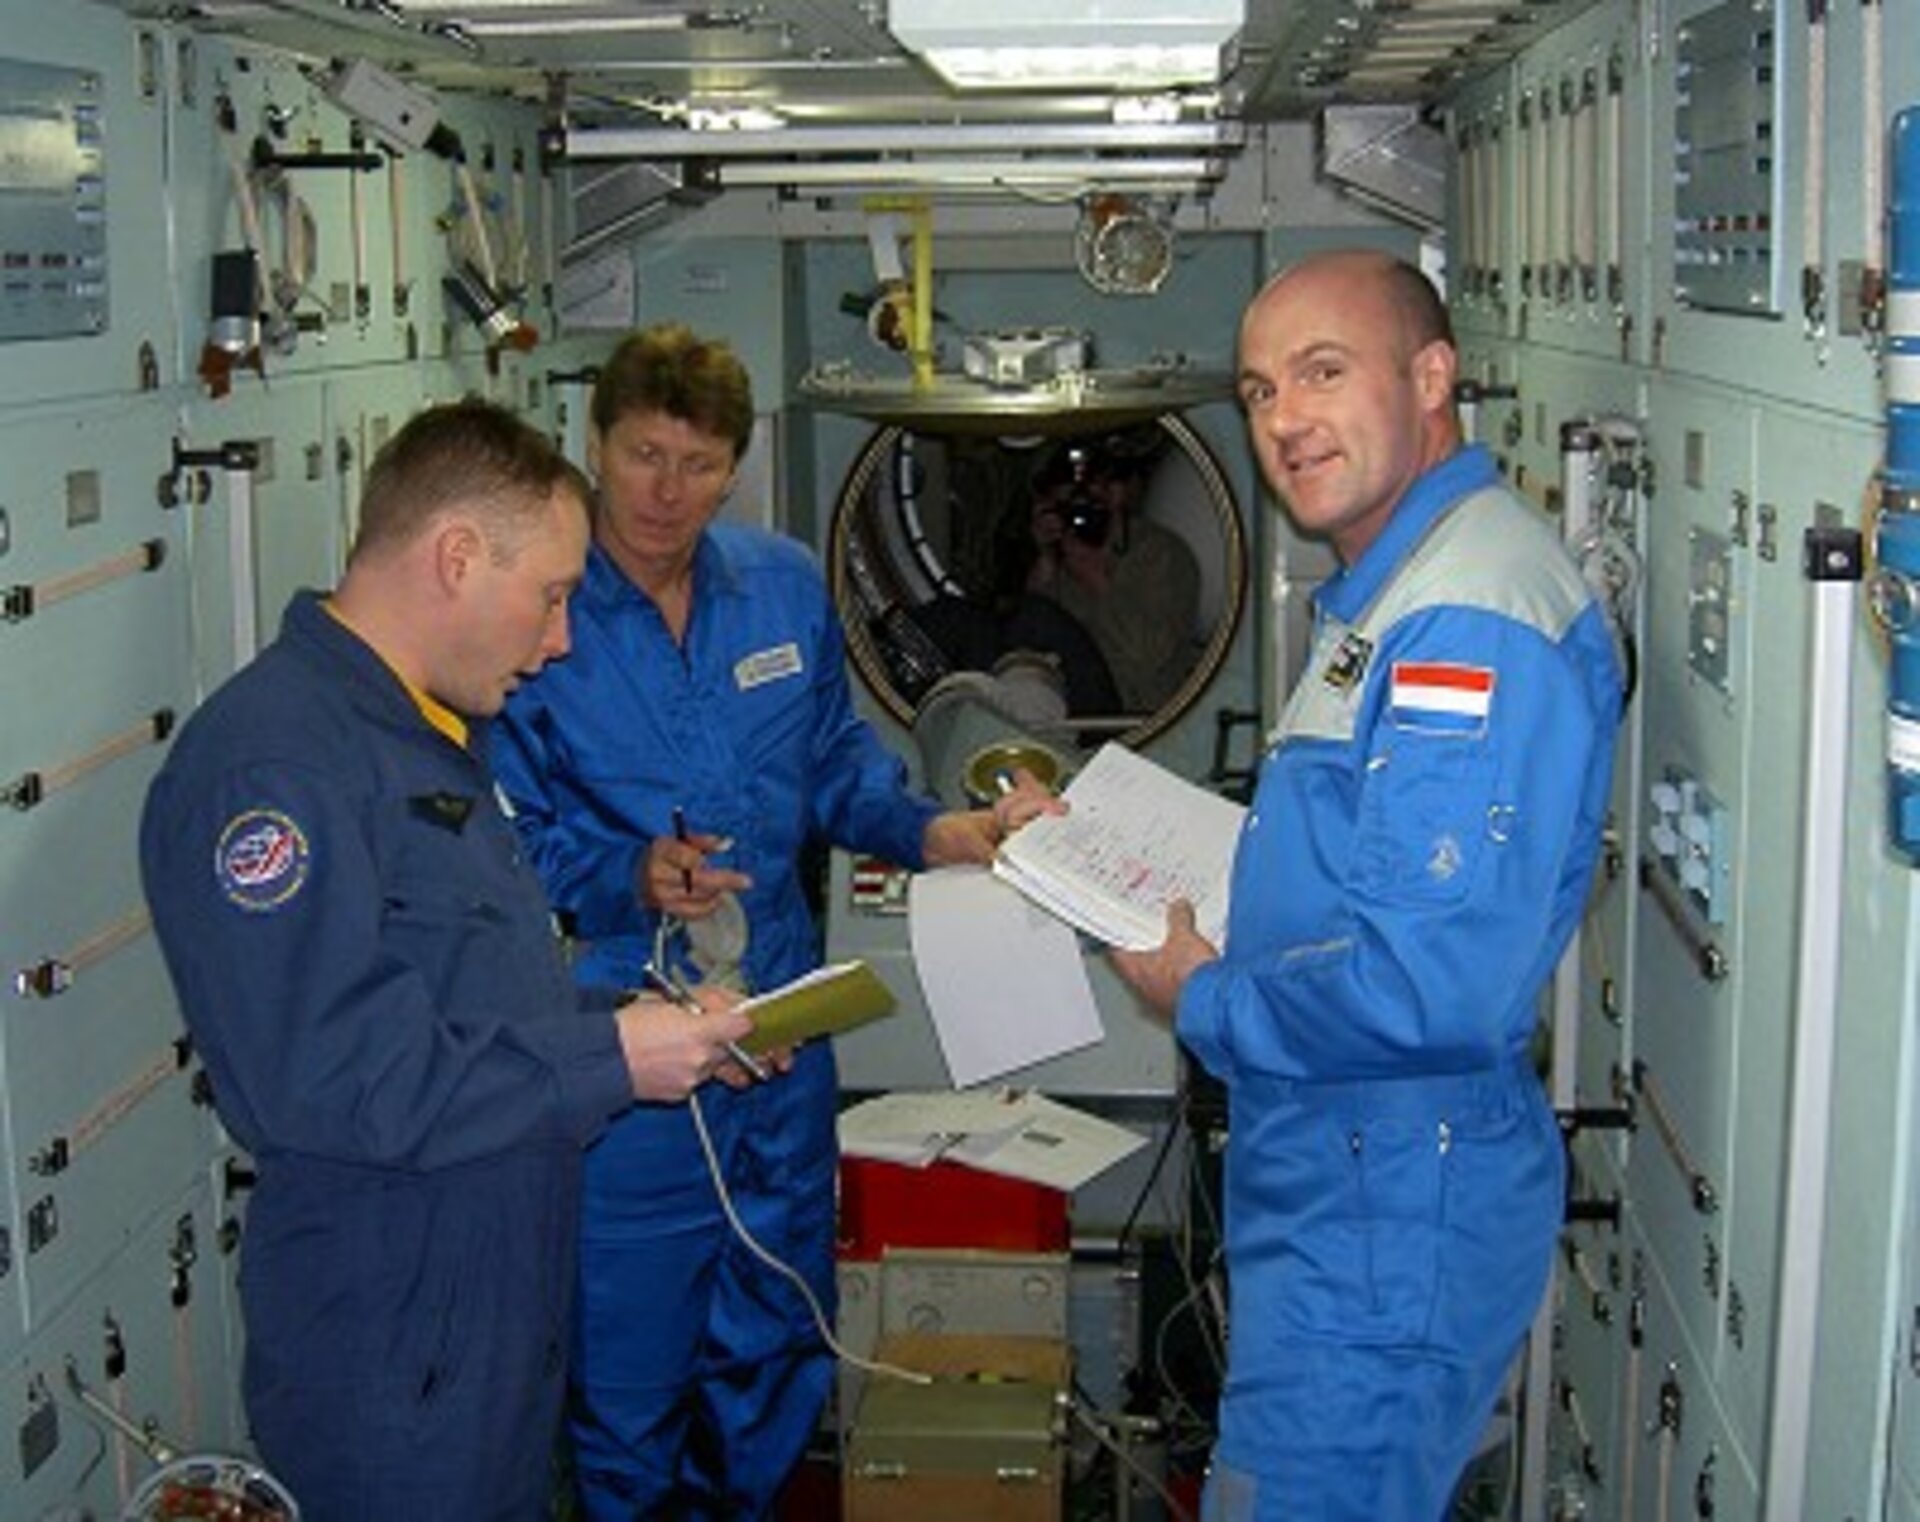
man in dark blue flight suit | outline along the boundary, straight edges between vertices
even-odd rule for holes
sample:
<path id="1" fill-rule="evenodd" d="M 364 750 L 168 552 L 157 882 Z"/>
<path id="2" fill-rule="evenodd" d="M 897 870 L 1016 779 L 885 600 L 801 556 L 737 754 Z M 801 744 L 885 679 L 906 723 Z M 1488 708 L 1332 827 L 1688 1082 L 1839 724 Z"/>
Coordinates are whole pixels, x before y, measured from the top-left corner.
<path id="1" fill-rule="evenodd" d="M 1619 672 L 1605 619 L 1546 520 L 1502 486 L 1485 450 L 1462 447 L 1451 399 L 1457 361 L 1444 307 L 1420 272 L 1374 252 L 1321 255 L 1276 278 L 1249 306 L 1240 334 L 1240 391 L 1256 456 L 1299 529 L 1329 538 L 1343 565 L 1317 595 L 1315 649 L 1281 717 L 1235 857 L 1225 944 L 1217 951 L 1195 932 L 1190 907 L 1176 906 L 1160 949 L 1115 955 L 1117 967 L 1229 1090 L 1225 1247 L 1233 1318 L 1229 1371 L 1205 1509 L 1209 1522 L 1431 1522 L 1443 1515 L 1542 1292 L 1563 1206 L 1562 1143 L 1527 1055 L 1541 990 L 1582 914 L 1600 842 L 1620 700 Z"/>
<path id="2" fill-rule="evenodd" d="M 570 1314 L 581 1147 L 636 1098 L 679 1100 L 726 1062 L 725 1044 L 751 1028 L 724 994 L 705 995 L 706 1013 L 575 990 L 556 948 L 539 879 L 524 861 L 484 761 L 484 724 L 519 681 L 568 651 L 567 598 L 581 576 L 588 534 L 582 481 L 542 436 L 494 405 L 474 401 L 429 410 L 405 425 L 372 464 L 348 570 L 330 597 L 302 593 L 289 608 L 280 638 L 187 723 L 151 791 L 141 826 L 141 868 L 161 945 L 224 1124 L 254 1156 L 259 1174 L 241 1260 L 247 1414 L 264 1460 L 292 1489 L 307 1522 L 526 1522 L 545 1513 Z"/>

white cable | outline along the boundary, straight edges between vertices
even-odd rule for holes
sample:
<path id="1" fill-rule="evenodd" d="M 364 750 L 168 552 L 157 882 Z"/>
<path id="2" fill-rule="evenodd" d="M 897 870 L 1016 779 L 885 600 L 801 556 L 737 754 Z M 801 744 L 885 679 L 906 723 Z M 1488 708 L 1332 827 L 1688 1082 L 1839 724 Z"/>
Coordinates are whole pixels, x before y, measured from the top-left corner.
<path id="1" fill-rule="evenodd" d="M 1498 291 L 1505 291 L 1504 273 L 1507 253 L 1512 243 L 1508 226 L 1509 146 L 1512 139 L 1501 114 L 1496 113 L 1488 122 L 1483 150 L 1482 195 L 1485 223 L 1481 240 L 1490 280 Z"/>
<path id="2" fill-rule="evenodd" d="M 388 184 L 393 296 L 398 316 L 410 284 L 405 265 L 405 209 L 403 161 L 395 155 L 388 160 Z"/>
<path id="3" fill-rule="evenodd" d="M 509 221 L 505 230 L 509 239 L 508 255 L 511 268 L 512 284 L 517 288 L 525 288 L 529 281 L 530 241 L 527 236 L 527 194 L 524 156 L 515 149 L 510 168 Z"/>
<path id="4" fill-rule="evenodd" d="M 1551 229 L 1550 262 L 1556 272 L 1553 299 L 1559 300 L 1561 292 L 1558 276 L 1570 269 L 1573 263 L 1573 213 L 1577 168 L 1574 155 L 1574 116 L 1565 87 L 1567 81 L 1563 76 L 1556 89 L 1556 107 L 1553 118 L 1552 157 L 1549 169 L 1553 211 Z"/>
<path id="5" fill-rule="evenodd" d="M 353 275 L 353 298 L 356 320 L 363 324 L 370 315 L 369 295 L 367 277 L 368 245 L 364 190 L 361 169 L 353 168 L 348 175 L 350 233 Z M 364 150 L 364 139 L 356 123 L 348 141 L 356 152 Z"/>
<path id="6" fill-rule="evenodd" d="M 1625 214 L 1623 161 L 1625 140 L 1623 127 L 1624 79 L 1615 88 L 1611 60 L 1604 96 L 1605 176 L 1603 213 L 1605 217 L 1604 260 L 1609 300 L 1615 299 L 1623 276 L 1622 251 Z"/>
<path id="7" fill-rule="evenodd" d="M 1804 315 L 1807 336 L 1818 339 L 1824 337 L 1825 277 L 1824 179 L 1826 130 L 1827 36 L 1825 0 L 1816 0 L 1809 20 L 1805 133 L 1805 172 L 1802 215 L 1803 260 L 1807 285 Z"/>
<path id="8" fill-rule="evenodd" d="M 1159 1496 L 1176 1522 L 1194 1522 L 1192 1515 L 1179 1501 L 1164 1482 L 1141 1465 L 1112 1434 L 1096 1421 L 1079 1396 L 1070 1394 L 1069 1409 L 1087 1431 L 1121 1463 Z"/>
<path id="9" fill-rule="evenodd" d="M 1598 122 L 1597 93 L 1582 93 L 1576 105 L 1571 125 L 1572 197 L 1570 238 L 1572 263 L 1584 282 L 1593 282 L 1599 265 L 1596 232 L 1598 197 Z"/>
<path id="10" fill-rule="evenodd" d="M 176 1391 L 180 1404 L 180 1430 L 184 1447 L 191 1449 L 195 1442 L 199 1425 L 199 1406 L 193 1352 L 193 1329 L 190 1294 L 176 1306 L 173 1320 Z"/>
<path id="11" fill-rule="evenodd" d="M 1458 222 L 1462 232 L 1462 268 L 1470 284 L 1481 269 L 1482 255 L 1478 245 L 1480 226 L 1478 195 L 1478 147 L 1472 127 L 1468 126 L 1462 132 L 1458 162 L 1460 168 Z"/>
<path id="12" fill-rule="evenodd" d="M 1532 259 L 1532 191 L 1533 179 L 1532 156 L 1532 116 L 1531 91 L 1523 93 L 1517 105 L 1510 162 L 1514 196 L 1514 223 L 1512 244 L 1515 256 L 1514 264 L 1523 286 L 1530 285 L 1529 271 Z"/>
<path id="13" fill-rule="evenodd" d="M 456 178 L 466 211 L 478 267 L 489 292 L 497 294 L 500 290 L 497 263 L 487 232 L 485 216 L 474 177 L 469 164 L 462 162 L 456 166 Z"/>
<path id="14" fill-rule="evenodd" d="M 1883 100 L 1882 27 L 1883 8 L 1878 0 L 1863 0 L 1861 11 L 1862 34 L 1863 104 L 1862 184 L 1861 201 L 1863 220 L 1862 255 L 1868 271 L 1876 276 L 1883 270 L 1882 239 L 1885 117 Z"/>
<path id="15" fill-rule="evenodd" d="M 118 1503 L 123 1511 L 132 1493 L 132 1448 L 123 1432 L 116 1431 L 111 1441 L 113 1453 Z M 108 1402 L 131 1426 L 124 1375 L 116 1375 L 107 1380 Z"/>
<path id="16" fill-rule="evenodd" d="M 255 254 L 256 287 L 255 302 L 257 308 L 265 309 L 269 303 L 266 286 L 266 247 L 251 175 L 230 136 L 225 143 L 226 156 L 234 184 L 234 192 L 241 223 L 243 240 L 246 248 Z"/>
<path id="17" fill-rule="evenodd" d="M 539 259 L 542 293 L 550 308 L 556 300 L 556 265 L 558 238 L 555 217 L 557 199 L 554 193 L 554 174 L 551 168 L 543 163 L 538 182 L 538 199 L 540 234 Z"/>
<path id="18" fill-rule="evenodd" d="M 698 1093 L 688 1096 L 688 1107 L 722 1210 L 734 1233 L 756 1259 L 791 1282 L 799 1291 L 811 1313 L 820 1337 L 830 1351 L 842 1362 L 871 1373 L 898 1378 L 921 1386 L 936 1383 L 932 1375 L 878 1360 L 867 1359 L 845 1349 L 832 1334 L 823 1309 L 809 1284 L 800 1272 L 765 1248 L 751 1233 L 737 1213 L 724 1179 L 705 1119 Z"/>

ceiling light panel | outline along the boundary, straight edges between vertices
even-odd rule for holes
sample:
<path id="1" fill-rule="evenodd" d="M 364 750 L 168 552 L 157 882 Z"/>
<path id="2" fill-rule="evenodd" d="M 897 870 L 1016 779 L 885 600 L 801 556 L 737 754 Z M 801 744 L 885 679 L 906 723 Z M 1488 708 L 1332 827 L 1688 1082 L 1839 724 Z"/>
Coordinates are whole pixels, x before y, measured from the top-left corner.
<path id="1" fill-rule="evenodd" d="M 716 170 L 721 186 L 871 189 L 953 188 L 986 191 L 1027 188 L 1077 191 L 1107 185 L 1189 190 L 1224 177 L 1225 162 L 1208 158 L 1124 159 L 968 159 L 940 158 L 831 162 L 723 161 Z"/>
<path id="2" fill-rule="evenodd" d="M 1239 32 L 1244 20 L 1244 0 L 1050 0 L 892 0 L 886 25 L 898 40 L 958 88 L 999 89 L 1100 86 L 1123 92 L 1218 80 L 1222 48 Z"/>
<path id="3" fill-rule="evenodd" d="M 477 18 L 489 15 L 514 16 L 573 14 L 583 16 L 620 14 L 633 15 L 673 15 L 684 19 L 688 9 L 684 4 L 662 5 L 640 5 L 609 0 L 399 0 L 399 6 L 406 14 L 438 17 L 453 15 L 463 18 Z"/>

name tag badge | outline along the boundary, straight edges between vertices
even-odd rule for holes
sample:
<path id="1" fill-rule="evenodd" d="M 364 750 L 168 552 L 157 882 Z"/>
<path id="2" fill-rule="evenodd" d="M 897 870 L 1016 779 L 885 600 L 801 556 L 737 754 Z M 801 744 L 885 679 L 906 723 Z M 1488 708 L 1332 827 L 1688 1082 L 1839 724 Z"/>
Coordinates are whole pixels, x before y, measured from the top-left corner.
<path id="1" fill-rule="evenodd" d="M 738 690 L 744 692 L 765 684 L 797 675 L 804 670 L 802 657 L 797 644 L 790 642 L 745 656 L 735 664 L 734 674 Z"/>

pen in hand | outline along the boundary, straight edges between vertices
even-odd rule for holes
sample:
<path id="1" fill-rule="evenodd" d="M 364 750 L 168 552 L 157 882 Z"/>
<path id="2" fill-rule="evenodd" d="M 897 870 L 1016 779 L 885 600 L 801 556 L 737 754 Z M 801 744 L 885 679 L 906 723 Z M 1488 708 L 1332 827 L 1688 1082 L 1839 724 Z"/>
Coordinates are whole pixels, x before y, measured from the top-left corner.
<path id="1" fill-rule="evenodd" d="M 676 805 L 671 812 L 676 840 L 682 844 L 690 843 L 686 816 L 684 810 Z M 694 890 L 692 867 L 682 866 L 683 889 L 690 897 Z"/>
<path id="2" fill-rule="evenodd" d="M 651 961 L 642 968 L 642 974 L 647 983 L 665 998 L 682 1008 L 696 1014 L 706 1014 L 705 1010 L 683 985 L 664 973 Z M 724 1043 L 728 1056 L 756 1081 L 767 1081 L 771 1076 L 766 1066 L 757 1058 L 734 1041 L 729 1040 Z"/>

